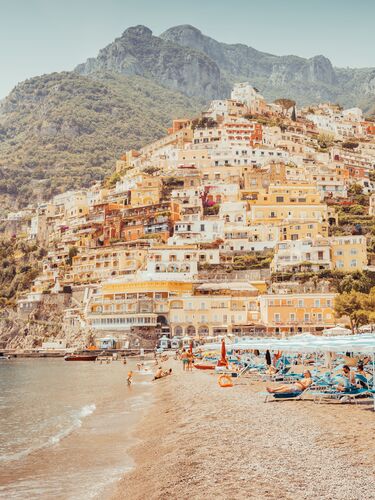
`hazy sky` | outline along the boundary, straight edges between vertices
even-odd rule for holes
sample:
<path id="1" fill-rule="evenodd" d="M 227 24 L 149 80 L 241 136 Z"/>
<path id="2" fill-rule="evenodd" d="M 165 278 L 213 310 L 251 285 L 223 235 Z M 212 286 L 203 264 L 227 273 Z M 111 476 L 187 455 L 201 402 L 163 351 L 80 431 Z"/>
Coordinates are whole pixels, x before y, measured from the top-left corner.
<path id="1" fill-rule="evenodd" d="M 88 57 L 95 56 L 99 50 L 121 34 L 129 26 L 143 24 L 151 28 L 156 35 L 169 27 L 179 24 L 192 24 L 208 35 L 228 43 L 244 43 L 260 50 L 280 55 L 293 54 L 308 57 L 318 54 L 325 54 L 337 66 L 375 66 L 375 0 L 168 0 L 0 0 L 0 98 L 4 97 L 18 82 L 30 77 L 54 71 L 69 70 Z"/>

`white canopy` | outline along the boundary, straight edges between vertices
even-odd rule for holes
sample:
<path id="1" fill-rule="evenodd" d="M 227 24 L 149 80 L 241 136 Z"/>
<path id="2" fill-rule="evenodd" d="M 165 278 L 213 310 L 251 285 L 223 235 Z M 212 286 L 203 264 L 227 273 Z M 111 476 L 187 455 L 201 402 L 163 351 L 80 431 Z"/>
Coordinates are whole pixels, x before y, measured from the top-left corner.
<path id="1" fill-rule="evenodd" d="M 353 332 L 349 329 L 337 325 L 334 327 L 329 329 L 323 330 L 323 335 L 333 336 L 340 335 L 351 335 L 352 333 Z"/>
<path id="2" fill-rule="evenodd" d="M 227 350 L 237 349 L 246 350 L 252 349 L 291 352 L 338 352 L 375 353 L 375 335 L 371 334 L 367 335 L 353 335 L 349 337 L 345 336 L 326 337 L 309 335 L 305 337 L 300 336 L 290 337 L 286 339 L 274 338 L 261 338 L 247 339 L 245 342 L 240 340 L 234 343 L 226 343 Z M 203 346 L 206 350 L 220 350 L 221 344 L 217 343 L 210 343 Z"/>

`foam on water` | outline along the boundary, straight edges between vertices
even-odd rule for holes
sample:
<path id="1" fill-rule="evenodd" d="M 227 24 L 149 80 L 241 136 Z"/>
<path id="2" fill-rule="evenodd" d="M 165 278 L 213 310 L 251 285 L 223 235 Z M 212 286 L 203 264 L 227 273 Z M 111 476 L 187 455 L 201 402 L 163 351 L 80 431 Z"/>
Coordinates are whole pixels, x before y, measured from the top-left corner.
<path id="1" fill-rule="evenodd" d="M 55 445 L 82 425 L 82 420 L 92 414 L 96 408 L 96 404 L 91 404 L 89 405 L 85 405 L 77 411 L 71 412 L 69 420 L 71 422 L 67 422 L 67 426 L 48 438 L 45 442 L 32 446 L 17 453 L 11 454 L 0 455 L 0 461 L 3 462 L 19 460 L 35 452 L 47 447 Z"/>
<path id="2" fill-rule="evenodd" d="M 0 498 L 29 499 L 49 498 L 78 500 L 92 498 L 103 498 L 102 492 L 134 465 L 127 451 L 133 444 L 132 432 L 141 414 L 151 401 L 153 384 L 147 374 L 139 374 L 135 369 L 137 361 L 131 361 L 128 367 L 115 363 L 103 366 L 89 363 L 77 364 L 66 363 L 62 360 L 22 360 L 0 366 L 0 388 L 2 413 L 0 419 L 2 434 L 0 438 Z M 136 377 L 129 388 L 125 380 L 128 368 L 132 368 Z"/>

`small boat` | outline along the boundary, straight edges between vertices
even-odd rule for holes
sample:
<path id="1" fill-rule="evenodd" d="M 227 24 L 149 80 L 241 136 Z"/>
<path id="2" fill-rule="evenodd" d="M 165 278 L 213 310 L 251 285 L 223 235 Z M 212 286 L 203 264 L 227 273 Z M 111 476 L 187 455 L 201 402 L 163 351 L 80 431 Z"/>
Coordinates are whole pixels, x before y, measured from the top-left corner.
<path id="1" fill-rule="evenodd" d="M 67 361 L 94 361 L 98 358 L 98 354 L 90 352 L 78 352 L 80 353 L 75 353 L 67 354 L 64 356 L 64 360 Z"/>
<path id="2" fill-rule="evenodd" d="M 207 364 L 194 363 L 194 367 L 201 370 L 215 370 L 216 366 L 217 365 Z"/>

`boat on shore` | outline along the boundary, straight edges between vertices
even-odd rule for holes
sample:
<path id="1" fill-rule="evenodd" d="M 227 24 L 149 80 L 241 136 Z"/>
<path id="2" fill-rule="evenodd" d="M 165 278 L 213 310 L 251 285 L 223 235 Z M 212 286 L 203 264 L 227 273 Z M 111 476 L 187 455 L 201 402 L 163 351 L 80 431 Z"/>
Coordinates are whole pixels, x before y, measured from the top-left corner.
<path id="1" fill-rule="evenodd" d="M 194 367 L 201 370 L 215 370 L 216 366 L 217 365 L 210 364 L 198 363 L 194 363 Z"/>
<path id="2" fill-rule="evenodd" d="M 97 357 L 98 357 L 98 353 L 89 352 L 85 352 L 84 351 L 80 352 L 67 354 L 64 356 L 64 360 L 67 361 L 96 361 Z"/>

